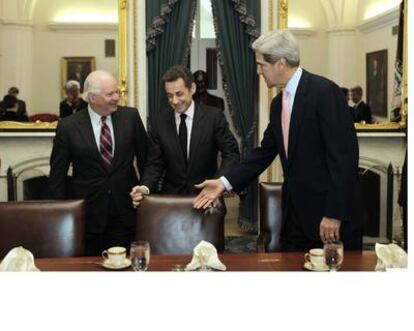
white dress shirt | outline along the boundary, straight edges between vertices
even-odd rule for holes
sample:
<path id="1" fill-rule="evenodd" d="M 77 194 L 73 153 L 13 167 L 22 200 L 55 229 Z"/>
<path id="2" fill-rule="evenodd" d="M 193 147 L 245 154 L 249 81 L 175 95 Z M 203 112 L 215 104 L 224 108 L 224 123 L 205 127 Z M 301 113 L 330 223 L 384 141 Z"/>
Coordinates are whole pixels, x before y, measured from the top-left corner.
<path id="1" fill-rule="evenodd" d="M 102 116 L 98 114 L 88 105 L 88 112 L 90 117 L 94 135 L 96 144 L 98 148 L 99 152 L 100 150 L 100 139 L 102 123 L 101 118 Z M 105 121 L 108 126 L 111 133 L 112 141 L 112 155 L 114 155 L 115 145 L 114 133 L 111 115 L 107 115 L 109 116 L 106 116 L 106 121 Z"/>
<path id="2" fill-rule="evenodd" d="M 188 109 L 183 113 L 187 115 L 185 121 L 187 129 L 187 159 L 189 156 L 190 142 L 192 127 L 194 116 L 194 101 L 192 101 L 192 102 Z M 180 114 L 182 113 L 174 112 L 176 125 L 177 133 L 178 135 L 179 131 L 179 126 L 181 121 Z"/>

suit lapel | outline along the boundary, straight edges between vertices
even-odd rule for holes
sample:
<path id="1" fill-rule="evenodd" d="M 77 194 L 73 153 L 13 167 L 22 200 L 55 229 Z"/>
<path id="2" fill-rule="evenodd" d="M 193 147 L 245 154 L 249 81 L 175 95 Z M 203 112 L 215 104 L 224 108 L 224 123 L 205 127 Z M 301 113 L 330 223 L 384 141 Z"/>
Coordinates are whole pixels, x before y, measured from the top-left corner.
<path id="1" fill-rule="evenodd" d="M 113 132 L 115 143 L 114 157 L 112 161 L 112 168 L 113 170 L 116 165 L 117 160 L 118 161 L 121 148 L 120 147 L 122 143 L 121 140 L 122 117 L 120 113 L 118 113 L 122 110 L 118 107 L 117 112 L 116 110 L 113 114 L 112 112 L 111 118 L 113 127 Z"/>
<path id="2" fill-rule="evenodd" d="M 286 162 L 286 152 L 284 147 L 283 138 L 283 134 L 281 122 L 282 97 L 282 92 L 280 92 L 276 97 L 275 103 L 272 112 L 277 112 L 275 117 L 274 115 L 274 117 L 276 122 L 274 127 L 278 129 L 275 131 L 277 143 L 278 146 L 282 146 L 279 149 L 279 153 L 283 167 L 284 168 L 285 168 Z"/>
<path id="3" fill-rule="evenodd" d="M 197 148 L 199 145 L 199 141 L 202 134 L 202 120 L 205 115 L 205 114 L 199 105 L 195 103 L 194 111 L 194 115 L 191 132 L 189 153 L 188 168 L 188 172 L 190 172 L 196 156 L 196 152 Z"/>
<path id="4" fill-rule="evenodd" d="M 293 106 L 292 111 L 290 124 L 289 135 L 289 139 L 288 146 L 289 156 L 287 160 L 289 165 L 293 159 L 297 142 L 298 135 L 306 107 L 306 98 L 308 87 L 308 74 L 304 69 L 303 71 L 296 92 Z"/>

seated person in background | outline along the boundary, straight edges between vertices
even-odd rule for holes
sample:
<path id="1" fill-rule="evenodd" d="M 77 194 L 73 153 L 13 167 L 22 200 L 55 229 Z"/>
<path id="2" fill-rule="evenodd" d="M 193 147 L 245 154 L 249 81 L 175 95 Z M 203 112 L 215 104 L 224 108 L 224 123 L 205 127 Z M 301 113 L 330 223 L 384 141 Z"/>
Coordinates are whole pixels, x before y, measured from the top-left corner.
<path id="1" fill-rule="evenodd" d="M 354 122 L 358 123 L 364 121 L 368 124 L 372 122 L 372 118 L 370 106 L 362 101 L 363 90 L 360 86 L 356 86 L 352 88 L 351 89 L 351 97 L 354 104 Z"/>
<path id="2" fill-rule="evenodd" d="M 1 104 L 0 120 L 5 121 L 27 122 L 29 120 L 28 119 L 27 115 L 21 114 L 18 113 L 19 105 L 18 100 L 15 96 L 8 94 L 4 97 L 4 98 Z"/>
<path id="3" fill-rule="evenodd" d="M 350 113 L 354 122 L 355 122 L 354 113 L 354 108 L 350 106 L 349 107 L 350 96 L 349 89 L 345 87 L 341 87 L 341 89 L 345 97 Z"/>
<path id="4" fill-rule="evenodd" d="M 223 111 L 225 107 L 224 104 L 224 100 L 221 98 L 211 94 L 207 92 L 208 81 L 208 77 L 206 72 L 201 70 L 197 70 L 193 75 L 196 86 L 196 91 L 193 96 L 195 102 L 201 105 L 205 105 L 217 108 Z"/>
<path id="5" fill-rule="evenodd" d="M 14 96 L 17 100 L 18 101 L 18 105 L 17 114 L 23 118 L 28 118 L 25 101 L 21 100 L 18 99 L 19 90 L 18 88 L 13 86 L 14 87 L 10 87 L 8 91 L 8 95 Z M 0 108 L 3 108 L 4 110 L 3 102 L 4 101 L 0 102 Z"/>
<path id="6" fill-rule="evenodd" d="M 197 192 L 194 185 L 210 177 L 219 177 L 223 171 L 231 168 L 239 163 L 239 150 L 237 142 L 230 129 L 223 113 L 219 109 L 197 104 L 192 100 L 196 87 L 190 70 L 183 66 L 174 66 L 163 75 L 163 83 L 171 107 L 152 121 L 151 126 L 150 138 L 151 144 L 148 150 L 148 156 L 140 186 L 134 187 L 131 193 L 134 206 L 138 206 L 142 198 L 142 194 L 156 193 L 158 182 L 165 171 L 165 176 L 162 188 L 162 193 L 189 194 Z M 217 156 L 221 151 L 222 160 L 218 168 Z"/>
<path id="7" fill-rule="evenodd" d="M 59 114 L 60 118 L 63 118 L 73 114 L 78 111 L 82 109 L 87 108 L 88 103 L 82 99 L 79 95 L 80 91 L 80 83 L 74 80 L 69 80 L 66 84 L 65 88 L 65 92 L 67 96 L 65 99 L 60 102 L 59 107 Z"/>

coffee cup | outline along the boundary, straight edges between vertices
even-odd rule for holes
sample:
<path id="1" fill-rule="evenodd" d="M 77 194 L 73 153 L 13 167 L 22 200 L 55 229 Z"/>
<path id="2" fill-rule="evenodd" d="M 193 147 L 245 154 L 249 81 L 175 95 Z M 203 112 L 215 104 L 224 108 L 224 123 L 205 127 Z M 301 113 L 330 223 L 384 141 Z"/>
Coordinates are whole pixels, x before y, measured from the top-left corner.
<path id="1" fill-rule="evenodd" d="M 107 250 L 102 251 L 102 257 L 104 258 L 104 262 L 113 266 L 120 266 L 124 264 L 125 263 L 126 255 L 126 248 L 117 246 L 118 247 L 112 247 Z"/>
<path id="2" fill-rule="evenodd" d="M 305 254 L 305 261 L 310 263 L 311 264 L 313 268 L 323 268 L 325 265 L 324 250 L 320 248 L 316 248 L 309 250 L 309 252 Z"/>

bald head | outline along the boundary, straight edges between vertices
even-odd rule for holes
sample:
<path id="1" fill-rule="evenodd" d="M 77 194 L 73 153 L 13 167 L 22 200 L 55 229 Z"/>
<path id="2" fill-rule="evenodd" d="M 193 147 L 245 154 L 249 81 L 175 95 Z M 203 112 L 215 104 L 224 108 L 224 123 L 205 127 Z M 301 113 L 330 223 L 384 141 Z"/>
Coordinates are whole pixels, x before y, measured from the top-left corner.
<path id="1" fill-rule="evenodd" d="M 116 79 L 111 73 L 104 71 L 97 70 L 93 72 L 88 75 L 85 81 L 84 86 L 84 91 L 86 95 L 88 101 L 92 109 L 97 113 L 102 116 L 107 116 L 112 112 L 116 111 L 119 100 L 119 93 Z"/>

